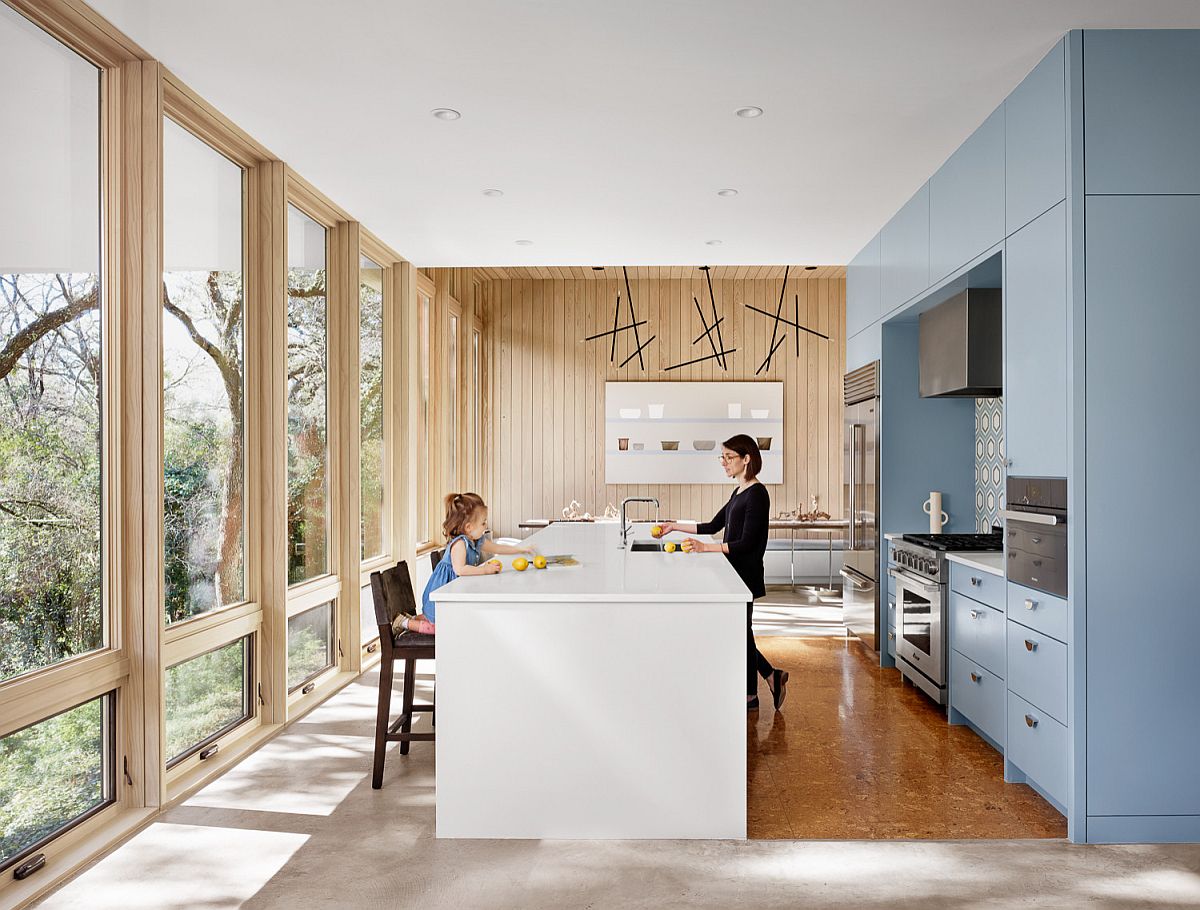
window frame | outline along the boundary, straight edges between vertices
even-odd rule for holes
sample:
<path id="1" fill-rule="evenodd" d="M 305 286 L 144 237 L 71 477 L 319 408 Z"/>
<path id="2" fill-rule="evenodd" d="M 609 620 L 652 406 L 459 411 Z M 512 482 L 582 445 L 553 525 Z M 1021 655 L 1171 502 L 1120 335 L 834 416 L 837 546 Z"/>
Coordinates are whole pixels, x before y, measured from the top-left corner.
<path id="1" fill-rule="evenodd" d="M 172 664 L 164 664 L 164 674 L 178 666 L 240 642 L 243 648 L 243 657 L 245 672 L 243 683 L 244 708 L 242 716 L 210 734 L 177 755 L 172 757 L 164 748 L 165 763 L 168 773 L 183 762 L 214 744 L 220 745 L 233 732 L 245 724 L 251 723 L 258 716 L 255 694 L 258 680 L 255 671 L 257 662 L 256 631 L 251 632 L 222 644 L 218 644 L 198 654 L 192 655 Z M 164 711 L 163 716 L 164 738 L 167 722 L 165 703 L 166 684 L 164 680 Z"/>
<path id="2" fill-rule="evenodd" d="M 415 422 L 415 447 L 417 498 L 415 505 L 417 520 L 415 531 L 417 554 L 425 552 L 435 547 L 436 509 L 437 497 L 431 494 L 437 482 L 433 453 L 436 449 L 435 403 L 436 373 L 434 368 L 437 361 L 435 344 L 439 334 L 436 329 L 437 321 L 437 286 L 431 278 L 419 272 L 416 276 L 416 293 L 415 298 L 417 333 L 416 346 L 417 390 Z"/>

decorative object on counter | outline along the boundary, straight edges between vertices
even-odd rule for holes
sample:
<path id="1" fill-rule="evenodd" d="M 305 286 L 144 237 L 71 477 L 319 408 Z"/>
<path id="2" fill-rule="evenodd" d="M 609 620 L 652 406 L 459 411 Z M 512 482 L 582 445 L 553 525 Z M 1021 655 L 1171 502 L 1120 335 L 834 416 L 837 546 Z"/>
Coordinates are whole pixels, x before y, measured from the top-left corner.
<path id="1" fill-rule="evenodd" d="M 712 451 L 715 447 L 715 440 L 711 439 L 699 439 L 697 440 L 693 440 L 693 448 L 697 451 Z"/>
<path id="2" fill-rule="evenodd" d="M 772 437 L 769 436 L 765 437 L 756 437 L 756 441 L 758 446 L 761 451 L 769 451 L 771 447 Z"/>
<path id="3" fill-rule="evenodd" d="M 703 309 L 694 295 L 693 300 L 704 331 L 692 341 L 692 346 L 698 344 L 703 340 L 707 340 L 711 349 L 711 354 L 666 367 L 668 371 L 715 359 L 723 370 L 727 370 L 727 354 L 735 353 L 736 349 L 725 350 L 720 326 L 725 317 L 718 318 L 713 291 L 709 266 L 700 266 L 700 270 L 704 271 L 706 275 L 712 311 L 712 322 L 708 323 Z"/>
<path id="4" fill-rule="evenodd" d="M 618 449 L 621 451 L 627 451 L 629 447 L 629 437 L 618 437 Z"/>
<path id="5" fill-rule="evenodd" d="M 648 415 L 649 419 L 662 419 L 664 415 L 664 405 L 661 403 L 652 403 L 648 405 Z"/>
<path id="6" fill-rule="evenodd" d="M 609 502 L 606 507 L 603 516 L 604 519 L 609 520 L 616 520 L 619 516 L 619 512 L 613 503 Z M 642 444 L 635 444 L 635 448 L 640 448 Z"/>
<path id="7" fill-rule="evenodd" d="M 641 408 L 619 408 L 619 414 L 622 419 L 639 419 L 641 416 Z"/>
<path id="8" fill-rule="evenodd" d="M 929 534 L 941 534 L 943 525 L 949 522 L 949 516 L 942 508 L 942 495 L 940 491 L 931 491 L 929 498 L 923 503 L 923 511 L 930 517 L 929 528 Z"/>
<path id="9" fill-rule="evenodd" d="M 634 442 L 632 445 L 632 449 L 636 451 L 641 451 L 645 449 L 645 444 L 641 442 Z"/>
<path id="10" fill-rule="evenodd" d="M 741 419 L 742 415 L 742 407 L 741 403 L 729 403 L 727 406 L 728 419 Z"/>
<path id="11" fill-rule="evenodd" d="M 750 411 L 751 418 L 756 420 L 767 419 L 770 413 L 769 409 L 752 409 Z"/>
<path id="12" fill-rule="evenodd" d="M 661 440 L 662 451 L 678 451 L 679 440 Z"/>
<path id="13" fill-rule="evenodd" d="M 589 522 L 594 520 L 589 512 L 583 511 L 582 505 L 578 501 L 572 500 L 569 505 L 562 510 L 563 521 L 584 521 Z"/>

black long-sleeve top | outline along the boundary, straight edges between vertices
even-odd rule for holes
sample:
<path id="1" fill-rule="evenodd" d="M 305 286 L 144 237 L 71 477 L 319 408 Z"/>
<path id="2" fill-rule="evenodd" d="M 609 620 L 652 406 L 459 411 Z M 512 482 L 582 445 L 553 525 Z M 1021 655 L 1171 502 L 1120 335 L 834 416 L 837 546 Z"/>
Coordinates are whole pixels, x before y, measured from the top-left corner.
<path id="1" fill-rule="evenodd" d="M 739 576 L 750 590 L 753 598 L 765 597 L 764 570 L 764 558 L 769 532 L 770 498 L 766 487 L 761 483 L 755 483 L 740 492 L 736 490 L 725 505 L 710 523 L 697 524 L 697 533 L 710 535 L 725 528 L 724 541 L 728 548 L 727 558 Z"/>

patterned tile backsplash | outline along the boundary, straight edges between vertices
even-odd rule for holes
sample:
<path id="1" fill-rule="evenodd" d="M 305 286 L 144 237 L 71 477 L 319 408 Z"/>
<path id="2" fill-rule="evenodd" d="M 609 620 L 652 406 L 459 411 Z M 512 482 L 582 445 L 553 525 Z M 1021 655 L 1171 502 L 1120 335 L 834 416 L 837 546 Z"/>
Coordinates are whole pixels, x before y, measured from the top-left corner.
<path id="1" fill-rule="evenodd" d="M 991 526 L 999 521 L 999 511 L 1003 508 L 1005 491 L 1005 450 L 1003 420 L 1003 398 L 977 398 L 975 410 L 975 458 L 976 524 L 978 532 L 985 533 L 991 530 Z"/>

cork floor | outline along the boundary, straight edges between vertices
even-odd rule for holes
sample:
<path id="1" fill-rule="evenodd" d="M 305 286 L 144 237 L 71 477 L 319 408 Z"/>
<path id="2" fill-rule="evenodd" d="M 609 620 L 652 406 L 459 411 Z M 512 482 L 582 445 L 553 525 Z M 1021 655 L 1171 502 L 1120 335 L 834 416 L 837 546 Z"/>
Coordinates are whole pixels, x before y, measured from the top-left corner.
<path id="1" fill-rule="evenodd" d="M 1025 784 L 1004 784 L 1001 756 L 966 727 L 949 726 L 941 709 L 909 684 L 902 684 L 899 672 L 877 667 L 877 658 L 856 641 L 833 635 L 818 622 L 807 638 L 801 624 L 784 634 L 755 634 L 761 651 L 778 667 L 790 671 L 788 697 L 781 713 L 773 712 L 765 685 L 761 687 L 762 710 L 748 718 L 748 837 L 758 839 L 948 839 L 1066 838 L 1066 820 Z M 795 611 L 775 609 L 777 615 Z M 762 610 L 756 610 L 756 627 Z"/>

